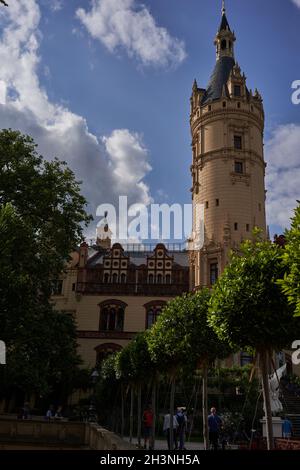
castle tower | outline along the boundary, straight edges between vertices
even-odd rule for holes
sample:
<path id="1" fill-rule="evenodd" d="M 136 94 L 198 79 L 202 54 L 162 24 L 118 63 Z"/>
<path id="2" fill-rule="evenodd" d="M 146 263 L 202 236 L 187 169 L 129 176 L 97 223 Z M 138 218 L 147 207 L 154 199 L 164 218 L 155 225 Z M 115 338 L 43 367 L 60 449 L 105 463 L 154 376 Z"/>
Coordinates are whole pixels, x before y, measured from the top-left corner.
<path id="1" fill-rule="evenodd" d="M 263 143 L 264 123 L 264 111 L 261 96 L 257 90 L 253 93 L 247 88 L 245 75 L 235 60 L 234 45 L 236 38 L 227 21 L 224 1 L 223 3 L 221 23 L 215 38 L 216 54 L 216 64 L 206 89 L 199 88 L 195 79 L 192 91 L 190 121 L 192 140 L 193 161 L 191 165 L 193 210 L 193 229 L 191 259 L 191 288 L 213 285 L 227 263 L 231 249 L 237 249 L 243 240 L 251 238 L 253 228 L 258 226 L 266 237 L 265 196 L 265 167 Z M 204 225 L 204 244 L 198 248 L 195 239 L 201 223 Z M 203 220 L 200 216 L 204 211 Z"/>

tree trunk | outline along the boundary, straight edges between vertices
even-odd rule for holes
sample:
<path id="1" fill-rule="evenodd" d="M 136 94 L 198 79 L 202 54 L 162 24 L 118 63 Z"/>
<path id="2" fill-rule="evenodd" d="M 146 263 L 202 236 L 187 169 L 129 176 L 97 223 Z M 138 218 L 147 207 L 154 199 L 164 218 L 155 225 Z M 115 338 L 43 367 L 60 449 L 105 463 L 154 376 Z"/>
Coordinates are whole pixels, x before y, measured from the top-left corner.
<path id="1" fill-rule="evenodd" d="M 152 435 L 152 448 L 154 451 L 155 447 L 155 442 L 156 424 L 156 378 L 153 379 L 152 392 L 152 406 L 153 416 Z"/>
<path id="2" fill-rule="evenodd" d="M 174 449 L 174 431 L 173 424 L 175 401 L 175 392 L 176 382 L 175 377 L 173 377 L 171 383 L 170 405 L 170 450 L 173 451 Z"/>
<path id="3" fill-rule="evenodd" d="M 140 383 L 138 386 L 138 412 L 137 433 L 138 446 L 140 449 L 141 445 L 141 429 L 142 411 L 142 386 Z"/>
<path id="4" fill-rule="evenodd" d="M 265 410 L 267 442 L 267 450 L 273 450 L 274 448 L 273 430 L 272 419 L 271 405 L 270 398 L 270 393 L 268 375 L 268 351 L 260 351 L 260 367 L 262 376 L 263 392 L 264 404 Z"/>
<path id="5" fill-rule="evenodd" d="M 202 403 L 203 425 L 203 433 L 204 445 L 204 449 L 207 450 L 209 449 L 209 443 L 208 422 L 208 395 L 207 391 L 208 373 L 208 366 L 206 360 L 203 364 L 202 371 L 203 375 L 202 382 Z"/>
<path id="6" fill-rule="evenodd" d="M 134 399 L 134 387 L 132 386 L 131 385 L 130 403 L 130 443 L 132 443 L 133 433 L 133 417 Z"/>
<path id="7" fill-rule="evenodd" d="M 124 435 L 125 422 L 124 415 L 124 388 L 122 384 L 121 386 L 121 436 L 123 439 Z"/>

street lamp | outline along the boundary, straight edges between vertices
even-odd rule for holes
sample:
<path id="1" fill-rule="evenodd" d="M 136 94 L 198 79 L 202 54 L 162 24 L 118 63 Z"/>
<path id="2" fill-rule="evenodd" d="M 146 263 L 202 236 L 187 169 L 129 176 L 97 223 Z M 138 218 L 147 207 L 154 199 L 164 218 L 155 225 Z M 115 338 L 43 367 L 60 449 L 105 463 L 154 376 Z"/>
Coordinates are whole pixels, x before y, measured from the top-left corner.
<path id="1" fill-rule="evenodd" d="M 90 377 L 91 377 L 92 388 L 92 392 L 89 409 L 88 416 L 88 421 L 93 423 L 97 422 L 97 416 L 95 404 L 95 387 L 99 376 L 99 372 L 95 369 L 92 373 Z"/>

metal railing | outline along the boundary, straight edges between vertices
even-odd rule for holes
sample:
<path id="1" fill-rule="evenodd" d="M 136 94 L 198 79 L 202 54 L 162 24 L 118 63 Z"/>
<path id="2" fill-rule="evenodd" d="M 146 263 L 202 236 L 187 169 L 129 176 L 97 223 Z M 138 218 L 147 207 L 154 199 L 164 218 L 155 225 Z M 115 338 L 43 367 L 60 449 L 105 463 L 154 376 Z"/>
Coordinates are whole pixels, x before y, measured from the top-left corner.
<path id="1" fill-rule="evenodd" d="M 124 251 L 128 252 L 149 253 L 154 251 L 158 244 L 163 244 L 168 251 L 179 252 L 184 252 L 188 250 L 189 245 L 187 241 L 183 242 L 177 242 L 179 243 L 171 242 L 158 241 L 155 243 L 132 243 L 120 242 L 121 246 L 123 247 Z M 89 239 L 88 242 L 90 246 L 96 246 L 96 239 Z M 112 246 L 116 242 L 112 241 Z"/>

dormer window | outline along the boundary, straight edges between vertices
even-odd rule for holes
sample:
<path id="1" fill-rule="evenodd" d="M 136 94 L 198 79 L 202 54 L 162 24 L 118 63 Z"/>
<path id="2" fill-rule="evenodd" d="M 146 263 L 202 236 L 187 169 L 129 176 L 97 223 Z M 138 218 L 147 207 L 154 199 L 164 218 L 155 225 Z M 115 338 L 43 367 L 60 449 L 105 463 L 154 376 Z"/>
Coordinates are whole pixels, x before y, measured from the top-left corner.
<path id="1" fill-rule="evenodd" d="M 239 85 L 234 85 L 234 96 L 237 97 L 241 97 L 241 86 Z"/>

